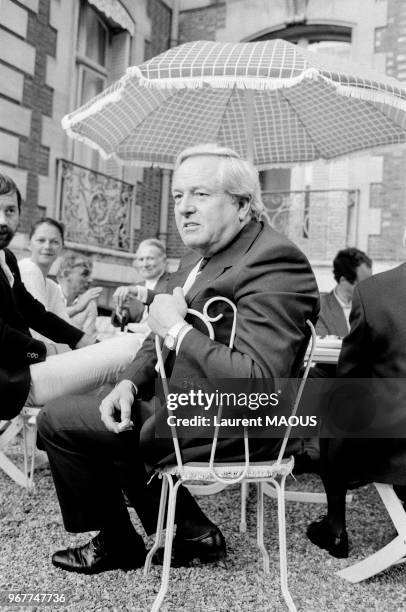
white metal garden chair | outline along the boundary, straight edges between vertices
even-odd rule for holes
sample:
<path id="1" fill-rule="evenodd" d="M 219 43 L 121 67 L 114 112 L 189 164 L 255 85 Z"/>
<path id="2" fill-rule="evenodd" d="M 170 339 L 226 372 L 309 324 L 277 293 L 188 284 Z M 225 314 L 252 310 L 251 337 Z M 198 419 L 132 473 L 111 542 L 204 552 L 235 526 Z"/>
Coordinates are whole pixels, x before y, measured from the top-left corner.
<path id="1" fill-rule="evenodd" d="M 19 485 L 29 490 L 33 489 L 34 483 L 34 476 L 36 452 L 36 444 L 37 428 L 36 421 L 40 408 L 25 406 L 17 416 L 10 420 L 4 420 L 0 421 L 0 468 Z M 23 470 L 13 461 L 7 453 L 7 450 L 10 446 L 17 438 L 20 433 L 22 434 L 24 463 Z"/>
<path id="2" fill-rule="evenodd" d="M 294 458 L 283 459 L 291 428 L 287 429 L 276 461 L 258 462 L 250 462 L 248 434 L 244 427 L 245 463 L 214 463 L 219 430 L 218 425 L 215 429 L 209 463 L 192 462 L 183 464 L 175 426 L 171 428 L 176 460 L 176 464 L 158 469 L 157 472 L 162 479 L 162 487 L 155 542 L 147 556 L 144 568 L 144 576 L 148 574 L 153 556 L 161 544 L 163 533 L 165 509 L 168 499 L 168 504 L 161 586 L 153 605 L 152 612 L 158 612 L 168 590 L 177 495 L 180 484 L 186 485 L 192 481 L 199 481 L 212 488 L 217 486 L 218 488 L 244 482 L 255 482 L 257 486 L 257 544 L 262 554 L 264 571 L 269 574 L 269 555 L 264 544 L 264 485 L 269 482 L 277 491 L 279 540 L 281 591 L 288 608 L 291 612 L 297 611 L 288 588 L 285 515 L 285 482 L 288 475 L 292 473 Z M 189 309 L 189 313 L 202 319 L 208 328 L 210 338 L 215 339 L 212 323 L 217 321 L 223 316 L 209 317 L 208 308 L 216 301 L 226 302 L 233 310 L 234 319 L 228 347 L 233 348 L 236 328 L 236 306 L 225 297 L 214 297 L 206 303 L 202 313 Z M 159 368 L 166 397 L 168 394 L 168 387 L 161 352 L 160 338 L 156 336 L 156 346 Z M 310 366 L 310 358 L 300 383 L 292 409 L 291 416 L 296 414 Z M 311 322 L 307 321 L 311 334 L 311 357 L 315 346 L 315 331 Z"/>

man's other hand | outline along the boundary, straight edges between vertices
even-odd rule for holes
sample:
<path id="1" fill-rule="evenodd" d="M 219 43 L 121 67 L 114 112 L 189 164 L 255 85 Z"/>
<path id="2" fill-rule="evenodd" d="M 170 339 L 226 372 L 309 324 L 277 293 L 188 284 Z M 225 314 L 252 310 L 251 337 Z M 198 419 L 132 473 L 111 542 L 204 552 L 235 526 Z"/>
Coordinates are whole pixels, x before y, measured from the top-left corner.
<path id="1" fill-rule="evenodd" d="M 161 337 L 165 337 L 169 329 L 174 325 L 184 320 L 187 310 L 187 305 L 184 297 L 182 288 L 178 287 L 173 290 L 173 295 L 165 294 L 157 294 L 149 308 L 148 325 L 152 331 Z"/>
<path id="2" fill-rule="evenodd" d="M 104 399 L 101 403 L 99 408 L 101 415 L 101 419 L 108 430 L 114 433 L 118 433 L 133 428 L 133 423 L 131 420 L 131 410 L 135 395 L 135 386 L 128 380 L 122 380 Z"/>
<path id="3" fill-rule="evenodd" d="M 82 337 L 78 342 L 75 347 L 77 349 L 83 348 L 87 346 L 93 345 L 95 343 L 94 338 L 90 335 L 85 333 Z"/>

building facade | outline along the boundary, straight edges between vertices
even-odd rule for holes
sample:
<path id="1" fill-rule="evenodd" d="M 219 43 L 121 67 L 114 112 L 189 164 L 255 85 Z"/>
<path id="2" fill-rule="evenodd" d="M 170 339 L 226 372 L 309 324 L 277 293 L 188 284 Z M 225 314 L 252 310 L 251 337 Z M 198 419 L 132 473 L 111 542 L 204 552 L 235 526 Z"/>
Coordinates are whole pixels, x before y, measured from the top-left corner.
<path id="1" fill-rule="evenodd" d="M 176 44 L 198 39 L 224 41 L 253 41 L 282 38 L 317 52 L 334 54 L 377 69 L 402 80 L 406 80 L 406 3 L 399 0 L 189 0 L 0 0 L 0 169 L 14 178 L 20 187 L 25 202 L 20 231 L 13 244 L 14 250 L 23 254 L 29 224 L 44 214 L 63 219 L 67 230 L 67 246 L 89 254 L 95 262 L 96 282 L 105 286 L 104 305 L 108 305 L 114 285 L 135 281 L 132 263 L 137 244 L 144 238 L 156 235 L 166 239 L 171 262 L 174 266 L 183 250 L 178 238 L 171 209 L 167 218 L 161 214 L 170 178 L 168 171 L 118 167 L 114 162 L 102 160 L 97 152 L 69 138 L 61 128 L 61 118 L 99 93 L 123 74 L 128 65 L 138 64 Z M 406 224 L 406 154 L 401 147 L 390 152 L 378 153 L 326 163 L 320 162 L 289 168 L 269 170 L 261 174 L 264 198 L 276 226 L 298 243 L 308 255 L 315 269 L 321 290 L 328 290 L 332 285 L 331 262 L 337 249 L 357 245 L 374 259 L 376 272 L 394 266 L 406 256 L 402 235 Z"/>

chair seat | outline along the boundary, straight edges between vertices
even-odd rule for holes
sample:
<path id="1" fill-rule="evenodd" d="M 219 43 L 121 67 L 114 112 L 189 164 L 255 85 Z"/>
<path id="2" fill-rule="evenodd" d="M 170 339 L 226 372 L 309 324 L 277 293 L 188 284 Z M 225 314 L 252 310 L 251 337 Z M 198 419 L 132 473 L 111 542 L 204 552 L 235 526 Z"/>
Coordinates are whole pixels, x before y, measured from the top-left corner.
<path id="1" fill-rule="evenodd" d="M 211 471 L 207 462 L 189 462 L 180 467 L 176 465 L 166 466 L 157 470 L 158 474 L 166 474 L 177 477 L 184 481 L 197 481 L 212 482 L 216 480 Z M 294 459 L 292 457 L 279 463 L 277 461 L 259 462 L 251 462 L 244 479 L 272 478 L 276 475 L 287 475 L 291 473 L 294 465 Z M 241 474 L 245 467 L 244 463 L 214 463 L 214 469 L 217 476 L 224 479 L 230 478 L 236 478 Z"/>

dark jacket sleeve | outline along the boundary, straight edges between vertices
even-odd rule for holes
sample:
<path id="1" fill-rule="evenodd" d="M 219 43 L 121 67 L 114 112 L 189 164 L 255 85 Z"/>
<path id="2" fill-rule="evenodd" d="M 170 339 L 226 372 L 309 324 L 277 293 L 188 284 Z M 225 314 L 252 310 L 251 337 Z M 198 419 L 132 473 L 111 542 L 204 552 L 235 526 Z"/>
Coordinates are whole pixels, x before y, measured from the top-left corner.
<path id="1" fill-rule="evenodd" d="M 34 339 L 29 335 L 13 328 L 9 325 L 0 316 L 0 366 L 6 367 L 12 369 L 21 367 L 45 360 L 46 356 L 46 349 L 45 345 L 42 341 Z"/>
<path id="2" fill-rule="evenodd" d="M 73 349 L 84 333 L 52 313 L 47 311 L 42 304 L 33 297 L 26 289 L 21 279 L 16 259 L 12 253 L 7 252 L 7 262 L 14 275 L 14 282 L 13 291 L 16 308 L 27 326 L 56 342 L 67 344 Z M 21 366 L 45 360 L 46 356 L 46 348 L 44 343 L 33 338 L 25 331 L 14 328 L 4 319 L 0 319 L 0 353 L 7 355 L 9 365 Z"/>
<path id="3" fill-rule="evenodd" d="M 21 282 L 21 286 L 18 289 L 19 299 L 19 303 L 21 307 L 21 311 L 29 327 L 56 342 L 67 344 L 73 349 L 85 333 L 71 325 L 56 315 L 46 310 L 42 304 L 33 298 Z"/>

